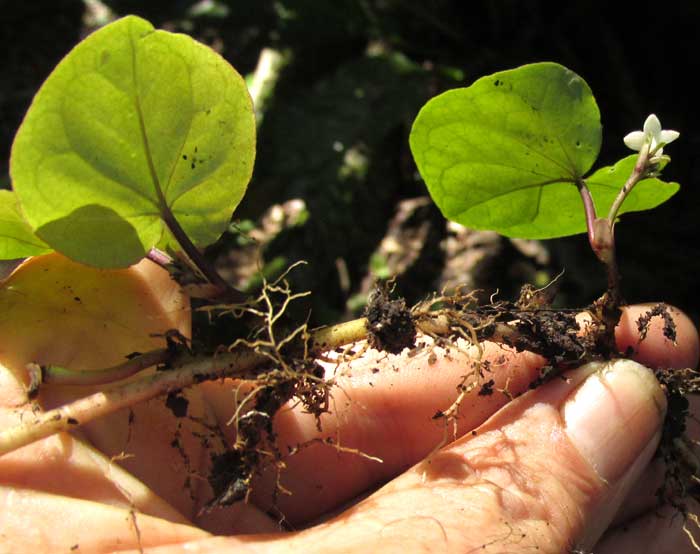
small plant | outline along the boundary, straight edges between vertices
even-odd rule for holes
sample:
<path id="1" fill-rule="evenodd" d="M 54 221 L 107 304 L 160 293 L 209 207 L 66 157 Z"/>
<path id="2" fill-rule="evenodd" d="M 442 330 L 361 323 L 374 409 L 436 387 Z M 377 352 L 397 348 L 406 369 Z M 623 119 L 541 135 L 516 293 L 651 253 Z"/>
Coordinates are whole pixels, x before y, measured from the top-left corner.
<path id="1" fill-rule="evenodd" d="M 429 101 L 420 112 L 413 126 L 410 141 L 415 160 L 433 198 L 446 218 L 473 228 L 493 230 L 510 237 L 545 239 L 587 232 L 592 249 L 608 269 L 610 293 L 619 299 L 619 287 L 614 244 L 614 226 L 620 214 L 654 208 L 669 199 L 679 188 L 679 184 L 662 182 L 658 177 L 670 158 L 663 154 L 663 147 L 678 137 L 676 131 L 663 131 L 655 114 L 648 117 L 642 131 L 630 133 L 624 143 L 640 153 L 622 159 L 615 164 L 589 173 L 600 151 L 602 129 L 598 107 L 586 81 L 571 71 L 555 63 L 537 63 L 483 77 L 467 88 L 449 91 Z"/>
<path id="2" fill-rule="evenodd" d="M 589 309 L 593 318 L 589 333 L 582 335 L 573 310 L 554 310 L 547 291 L 524 287 L 519 299 L 479 306 L 472 293 L 460 290 L 434 295 L 412 307 L 393 297 L 387 284 L 377 285 L 362 319 L 312 331 L 286 317 L 290 304 L 307 293 L 293 292 L 286 279 L 288 271 L 244 295 L 222 278 L 201 251 L 220 237 L 246 190 L 254 166 L 256 133 L 253 106 L 242 77 L 213 51 L 186 36 L 158 31 L 141 18 L 125 17 L 94 33 L 67 55 L 39 90 L 14 141 L 11 160 L 12 191 L 0 191 L 0 256 L 9 259 L 39 256 L 24 263 L 0 287 L 0 303 L 8 314 L 27 312 L 27 305 L 8 292 L 22 290 L 35 299 L 32 311 L 44 307 L 71 316 L 79 326 L 113 315 L 121 301 L 135 298 L 133 265 L 145 258 L 171 271 L 179 298 L 198 297 L 197 309 L 212 316 L 230 315 L 243 328 L 215 345 L 189 340 L 189 313 L 180 323 L 161 314 L 155 329 L 139 322 L 138 314 L 129 314 L 128 325 L 145 335 L 139 351 L 119 352 L 118 363 L 64 368 L 60 362 L 16 346 L 29 377 L 27 400 L 33 403 L 42 386 L 89 385 L 101 387 L 96 392 L 52 410 L 40 411 L 29 421 L 0 432 L 0 455 L 62 430 L 67 430 L 156 396 L 166 395 L 178 418 L 187 414 L 187 401 L 178 400 L 179 391 L 201 381 L 232 377 L 251 385 L 230 423 L 236 427 L 236 441 L 222 454 L 213 456 L 212 504 L 228 504 L 248 497 L 252 477 L 267 465 L 284 466 L 276 445 L 272 417 L 292 398 L 318 417 L 329 409 L 329 382 L 315 358 L 341 348 L 341 360 L 359 355 L 348 347 L 360 340 L 391 354 L 411 349 L 457 348 L 457 338 L 477 347 L 486 339 L 542 354 L 549 361 L 534 386 L 586 361 L 619 356 L 613 338 L 622 303 L 613 232 L 620 214 L 653 208 L 669 199 L 680 186 L 658 179 L 669 159 L 662 151 L 679 133 L 662 130 L 656 115 L 649 116 L 643 129 L 624 138 L 638 153 L 590 173 L 600 149 L 602 130 L 598 108 L 587 84 L 570 70 L 553 63 L 534 64 L 482 78 L 469 87 L 448 92 L 428 102 L 415 121 L 409 142 L 419 170 L 444 216 L 467 226 L 524 238 L 547 238 L 587 232 L 593 252 L 608 268 L 607 292 Z M 454 404 L 434 416 L 448 423 L 456 419 L 461 401 L 468 393 L 494 394 L 490 370 L 477 356 L 460 384 Z M 698 388 L 696 375 L 689 369 L 684 374 L 659 373 L 669 395 L 679 397 Z M 652 316 L 664 318 L 667 337 L 674 339 L 673 321 L 661 305 L 640 320 L 640 329 L 646 329 Z M 687 408 L 680 414 L 663 448 L 677 449 Z M 110 303 L 74 292 L 82 282 L 91 292 L 99 279 Z M 418 334 L 434 338 L 432 346 L 417 339 Z M 140 375 L 144 369 L 156 365 L 159 371 Z M 159 325 L 170 327 L 154 339 Z M 345 449 L 329 438 L 325 444 Z"/>

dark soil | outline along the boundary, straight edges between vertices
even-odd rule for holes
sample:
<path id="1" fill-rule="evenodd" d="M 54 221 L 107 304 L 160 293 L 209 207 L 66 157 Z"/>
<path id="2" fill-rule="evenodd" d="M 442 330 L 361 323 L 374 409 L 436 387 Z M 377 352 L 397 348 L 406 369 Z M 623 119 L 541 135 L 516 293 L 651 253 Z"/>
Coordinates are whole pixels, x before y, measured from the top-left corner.
<path id="1" fill-rule="evenodd" d="M 376 287 L 370 296 L 368 304 L 365 310 L 365 315 L 367 319 L 368 341 L 372 348 L 394 354 L 402 352 L 404 348 L 414 348 L 416 338 L 416 327 L 411 312 L 407 307 L 405 300 L 401 298 L 392 300 L 389 296 L 388 285 L 381 284 Z"/>

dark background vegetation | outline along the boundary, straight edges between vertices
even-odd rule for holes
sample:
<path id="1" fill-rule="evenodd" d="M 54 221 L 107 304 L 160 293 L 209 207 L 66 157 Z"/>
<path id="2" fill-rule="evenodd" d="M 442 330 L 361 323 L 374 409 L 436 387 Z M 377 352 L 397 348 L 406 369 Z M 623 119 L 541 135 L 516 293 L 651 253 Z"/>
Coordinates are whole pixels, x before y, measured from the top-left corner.
<path id="1" fill-rule="evenodd" d="M 626 215 L 616 230 L 625 294 L 629 301 L 664 300 L 682 307 L 698 322 L 700 310 L 695 284 L 700 267 L 696 237 L 700 228 L 697 179 L 700 138 L 697 90 L 700 2 L 637 2 L 628 6 L 592 1 L 440 0 L 230 0 L 217 2 L 112 0 L 103 2 L 117 16 L 133 13 L 147 18 L 157 27 L 186 32 L 220 51 L 244 76 L 254 71 L 262 48 L 271 47 L 283 53 L 287 61 L 260 123 L 256 169 L 246 199 L 234 216 L 243 228 L 260 227 L 281 213 L 283 223 L 267 231 L 262 265 L 270 276 L 293 260 L 306 259 L 310 265 L 294 272 L 296 287 L 314 290 L 312 320 L 316 324 L 350 316 L 360 308 L 372 278 L 398 273 L 397 287 L 410 301 L 456 281 L 511 297 L 525 281 L 541 283 L 565 269 L 559 303 L 584 306 L 602 292 L 605 278 L 582 236 L 539 243 L 514 242 L 488 234 L 449 229 L 433 205 L 419 199 L 427 193 L 413 166 L 407 140 L 413 118 L 426 100 L 445 89 L 467 85 L 480 76 L 530 62 L 550 60 L 566 65 L 588 80 L 600 107 L 605 132 L 600 164 L 610 164 L 628 153 L 621 139 L 629 131 L 639 129 L 648 113 L 657 113 L 665 128 L 680 130 L 682 138 L 666 150 L 673 158 L 665 178 L 680 182 L 683 188 L 671 202 L 656 211 Z M 78 0 L 19 2 L 1 0 L 0 23 L 2 74 L 0 81 L 0 179 L 8 185 L 7 166 L 12 138 L 35 92 L 57 62 L 100 21 L 100 13 Z M 248 257 L 227 250 L 241 240 L 231 233 L 210 253 L 235 265 L 254 265 Z M 285 219 L 288 200 L 303 199 L 302 212 Z"/>

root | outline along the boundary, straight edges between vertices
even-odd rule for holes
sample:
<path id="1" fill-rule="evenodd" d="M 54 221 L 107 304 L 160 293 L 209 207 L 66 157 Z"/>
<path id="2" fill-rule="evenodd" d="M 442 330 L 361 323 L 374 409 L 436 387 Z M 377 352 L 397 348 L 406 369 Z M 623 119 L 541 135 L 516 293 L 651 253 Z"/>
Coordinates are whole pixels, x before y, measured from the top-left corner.
<path id="1" fill-rule="evenodd" d="M 688 528 L 688 522 L 692 523 L 697 529 L 700 529 L 700 521 L 697 514 L 688 514 L 685 522 L 682 529 L 688 538 L 689 542 L 696 551 L 700 552 L 700 544 L 696 541 L 691 529 Z"/>

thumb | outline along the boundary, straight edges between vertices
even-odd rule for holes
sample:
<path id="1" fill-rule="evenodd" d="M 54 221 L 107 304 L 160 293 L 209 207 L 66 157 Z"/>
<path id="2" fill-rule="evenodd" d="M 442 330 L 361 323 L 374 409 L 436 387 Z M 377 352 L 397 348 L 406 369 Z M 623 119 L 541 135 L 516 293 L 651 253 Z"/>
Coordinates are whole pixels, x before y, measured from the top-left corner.
<path id="1" fill-rule="evenodd" d="M 665 397 L 650 370 L 628 359 L 589 364 L 571 373 L 566 381 L 552 382 L 513 401 L 476 430 L 398 478 L 334 520 L 294 536 L 294 541 L 317 541 L 320 535 L 332 535 L 339 545 L 362 547 L 380 546 L 386 552 L 425 546 L 431 551 L 469 551 L 490 552 L 516 551 L 562 552 L 574 546 L 590 549 L 608 526 L 617 509 L 650 460 L 658 443 L 666 407 Z"/>

